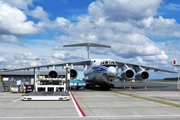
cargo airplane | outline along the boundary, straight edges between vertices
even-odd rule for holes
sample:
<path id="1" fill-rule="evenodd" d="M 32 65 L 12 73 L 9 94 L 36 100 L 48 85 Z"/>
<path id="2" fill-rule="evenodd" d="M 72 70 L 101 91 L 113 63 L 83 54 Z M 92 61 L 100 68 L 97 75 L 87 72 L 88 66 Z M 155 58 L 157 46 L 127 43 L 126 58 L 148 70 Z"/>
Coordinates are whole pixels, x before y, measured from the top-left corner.
<path id="1" fill-rule="evenodd" d="M 14 70 L 22 70 L 36 68 L 48 67 L 47 68 L 54 66 L 66 66 L 67 64 L 71 66 L 70 73 L 71 79 L 75 79 L 76 78 L 78 73 L 77 72 L 73 67 L 74 66 L 83 66 L 84 68 L 84 79 L 86 82 L 86 87 L 89 88 L 89 87 L 97 85 L 101 87 L 99 88 L 105 89 L 109 89 L 114 87 L 114 83 L 113 85 L 114 80 L 116 80 L 118 76 L 118 69 L 120 69 L 122 70 L 121 75 L 120 75 L 122 79 L 129 80 L 130 80 L 133 78 L 135 78 L 137 80 L 145 80 L 149 78 L 149 74 L 147 71 L 147 70 L 151 70 L 163 72 L 176 73 L 175 71 L 168 70 L 152 67 L 141 65 L 123 62 L 119 62 L 112 59 L 91 59 L 90 56 L 90 47 L 98 47 L 111 48 L 111 46 L 110 46 L 99 44 L 92 43 L 88 42 L 89 43 L 72 44 L 68 45 L 64 45 L 63 47 L 85 47 L 87 48 L 88 56 L 88 60 L 82 61 L 73 62 L 69 62 L 45 65 L 16 69 Z M 51 78 L 59 78 L 58 71 L 54 70 L 51 70 L 48 75 Z"/>

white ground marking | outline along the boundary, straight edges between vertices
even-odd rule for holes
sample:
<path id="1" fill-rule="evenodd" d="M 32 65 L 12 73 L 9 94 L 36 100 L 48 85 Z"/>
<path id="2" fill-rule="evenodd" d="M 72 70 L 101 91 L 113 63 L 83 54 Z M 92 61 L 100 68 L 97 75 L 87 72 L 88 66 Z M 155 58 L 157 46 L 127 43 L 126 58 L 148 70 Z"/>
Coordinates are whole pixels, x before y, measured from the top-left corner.
<path id="1" fill-rule="evenodd" d="M 11 102 L 16 102 L 22 99 L 20 98 L 18 99 L 17 99 Z"/>
<path id="2" fill-rule="evenodd" d="M 72 99 L 74 105 L 79 116 L 79 117 L 83 117 L 83 116 L 76 103 L 73 97 L 72 96 L 71 92 L 69 92 L 70 95 Z"/>
<path id="3" fill-rule="evenodd" d="M 102 119 L 131 119 L 146 118 L 164 118 L 169 119 L 173 118 L 171 119 L 178 117 L 179 119 L 180 115 L 180 114 L 176 114 L 172 115 L 129 115 L 113 116 L 86 116 L 86 118 L 95 119 L 99 118 Z M 11 119 L 9 118 L 18 119 L 48 119 L 46 118 L 52 119 L 56 119 L 65 118 L 69 119 L 67 118 L 76 119 L 80 117 L 78 116 L 38 116 L 40 117 L 36 116 L 38 117 L 34 116 L 35 117 L 28 116 L 30 117 L 0 117 L 0 119 Z"/>

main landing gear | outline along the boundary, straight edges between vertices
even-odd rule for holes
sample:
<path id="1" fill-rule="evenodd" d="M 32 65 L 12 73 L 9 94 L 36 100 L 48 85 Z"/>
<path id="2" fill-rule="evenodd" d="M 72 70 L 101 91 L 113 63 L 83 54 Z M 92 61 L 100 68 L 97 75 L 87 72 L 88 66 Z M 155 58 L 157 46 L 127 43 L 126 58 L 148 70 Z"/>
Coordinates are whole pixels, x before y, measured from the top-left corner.
<path id="1" fill-rule="evenodd" d="M 100 85 L 100 89 L 103 90 L 110 90 L 110 88 L 114 88 L 114 84 L 103 84 L 105 85 Z"/>
<path id="2" fill-rule="evenodd" d="M 96 85 L 86 84 L 86 87 L 84 88 L 89 89 L 94 89 L 107 90 L 111 90 L 109 89 L 114 88 L 114 84 L 104 84 L 98 85 L 99 87 L 96 86 Z"/>

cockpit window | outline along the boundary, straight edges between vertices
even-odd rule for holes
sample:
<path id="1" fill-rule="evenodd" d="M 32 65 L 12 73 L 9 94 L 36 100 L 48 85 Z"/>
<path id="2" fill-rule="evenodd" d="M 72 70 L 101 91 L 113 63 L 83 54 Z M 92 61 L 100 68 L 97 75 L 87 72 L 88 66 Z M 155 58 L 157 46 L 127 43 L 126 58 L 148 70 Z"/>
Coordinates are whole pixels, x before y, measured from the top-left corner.
<path id="1" fill-rule="evenodd" d="M 100 65 L 104 66 L 109 67 L 111 66 L 116 67 L 117 65 L 114 61 L 110 60 L 106 60 L 102 61 Z"/>

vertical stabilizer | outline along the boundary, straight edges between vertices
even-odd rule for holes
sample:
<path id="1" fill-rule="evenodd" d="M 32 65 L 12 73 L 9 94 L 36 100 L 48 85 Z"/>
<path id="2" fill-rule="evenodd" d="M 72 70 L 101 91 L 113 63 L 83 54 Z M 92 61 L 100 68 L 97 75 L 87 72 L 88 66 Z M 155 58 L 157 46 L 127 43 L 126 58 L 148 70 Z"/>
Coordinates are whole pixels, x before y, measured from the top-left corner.
<path id="1" fill-rule="evenodd" d="M 89 42 L 87 43 L 73 44 L 65 45 L 62 47 L 86 47 L 87 49 L 88 55 L 88 59 L 90 59 L 90 47 L 98 47 L 111 48 L 111 46 L 109 46 L 101 44 L 97 44 Z"/>

